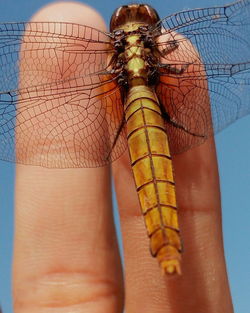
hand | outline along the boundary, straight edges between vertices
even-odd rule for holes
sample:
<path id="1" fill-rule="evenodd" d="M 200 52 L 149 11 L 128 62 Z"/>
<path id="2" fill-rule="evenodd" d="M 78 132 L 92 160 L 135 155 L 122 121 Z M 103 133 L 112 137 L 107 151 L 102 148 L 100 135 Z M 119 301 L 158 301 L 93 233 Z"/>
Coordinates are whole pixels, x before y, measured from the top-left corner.
<path id="1" fill-rule="evenodd" d="M 127 313 L 141 312 L 146 313 L 188 313 L 233 313 L 224 260 L 221 225 L 219 183 L 214 142 L 212 138 L 204 144 L 174 158 L 174 164 L 181 231 L 184 247 L 182 264 L 183 276 L 163 277 L 156 260 L 151 257 L 148 249 L 149 243 L 135 190 L 127 154 L 113 164 L 113 170 L 121 219 L 125 264 L 125 286 L 123 281 L 121 265 L 112 214 L 110 172 L 107 167 L 88 169 L 48 169 L 40 167 L 17 165 L 16 188 L 16 210 L 14 267 L 14 305 L 16 313 L 74 312 L 101 313 L 122 312 L 125 301 Z M 78 3 L 63 2 L 49 5 L 36 14 L 33 19 L 37 21 L 66 21 L 87 25 L 105 30 L 104 21 L 90 8 Z M 123 297 L 126 289 L 126 301 Z"/>

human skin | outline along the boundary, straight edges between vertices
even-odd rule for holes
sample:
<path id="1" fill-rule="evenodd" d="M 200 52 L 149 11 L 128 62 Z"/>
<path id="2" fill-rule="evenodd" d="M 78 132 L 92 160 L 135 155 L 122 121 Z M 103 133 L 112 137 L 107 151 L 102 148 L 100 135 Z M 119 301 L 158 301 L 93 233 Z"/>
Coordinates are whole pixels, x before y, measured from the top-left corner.
<path id="1" fill-rule="evenodd" d="M 233 313 L 224 257 L 222 235 L 219 182 L 215 147 L 212 137 L 202 145 L 173 158 L 181 232 L 184 245 L 184 251 L 182 261 L 182 275 L 170 277 L 163 276 L 156 260 L 151 257 L 148 248 L 149 244 L 135 189 L 127 152 L 113 164 L 112 168 L 120 214 L 123 240 L 125 271 L 123 280 L 122 270 L 112 213 L 111 184 L 111 173 L 108 167 L 88 169 L 50 169 L 32 166 L 17 165 L 16 186 L 16 212 L 13 275 L 14 309 L 16 313 L 49 313 L 53 312 L 102 313 L 118 313 L 123 311 L 125 305 L 127 313 L 202 313 Z M 93 10 L 79 3 L 69 2 L 58 2 L 45 7 L 33 17 L 33 21 L 64 21 L 82 24 L 105 30 L 105 25 L 101 17 Z"/>

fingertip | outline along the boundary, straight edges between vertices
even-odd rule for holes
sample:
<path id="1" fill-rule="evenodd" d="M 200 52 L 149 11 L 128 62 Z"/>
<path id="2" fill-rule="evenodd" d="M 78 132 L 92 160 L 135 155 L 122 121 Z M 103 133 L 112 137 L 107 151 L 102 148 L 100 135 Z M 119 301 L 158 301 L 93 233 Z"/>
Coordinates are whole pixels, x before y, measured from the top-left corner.
<path id="1" fill-rule="evenodd" d="M 31 20 L 38 22 L 45 22 L 49 21 L 54 22 L 66 22 L 87 25 L 101 30 L 106 31 L 107 28 L 104 20 L 100 14 L 96 10 L 90 6 L 76 1 L 69 1 L 65 2 L 59 2 L 51 3 L 43 7 L 32 16 Z"/>

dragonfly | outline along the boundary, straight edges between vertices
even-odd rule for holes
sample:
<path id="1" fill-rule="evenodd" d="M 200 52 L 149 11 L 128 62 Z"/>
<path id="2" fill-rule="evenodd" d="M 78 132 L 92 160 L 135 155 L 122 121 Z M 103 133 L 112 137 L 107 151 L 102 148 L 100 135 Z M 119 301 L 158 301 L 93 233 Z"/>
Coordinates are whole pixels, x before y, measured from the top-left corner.
<path id="1" fill-rule="evenodd" d="M 129 4 L 116 9 L 110 20 L 110 31 L 106 32 L 84 25 L 62 22 L 0 23 L 0 159 L 8 161 L 51 168 L 72 168 L 105 166 L 117 159 L 128 149 L 136 188 L 150 243 L 151 256 L 156 257 L 165 274 L 181 274 L 181 260 L 182 246 L 178 221 L 178 209 L 172 160 L 172 156 L 204 143 L 207 139 L 250 112 L 250 0 L 240 0 L 224 6 L 182 11 L 160 19 L 158 14 L 150 5 L 138 4 Z"/>

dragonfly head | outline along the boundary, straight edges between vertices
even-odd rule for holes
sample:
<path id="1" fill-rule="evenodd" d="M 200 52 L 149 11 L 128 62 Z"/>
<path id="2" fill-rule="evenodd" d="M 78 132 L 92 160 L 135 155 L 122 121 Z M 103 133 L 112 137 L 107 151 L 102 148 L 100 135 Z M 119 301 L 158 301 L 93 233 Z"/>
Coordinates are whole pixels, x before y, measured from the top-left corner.
<path id="1" fill-rule="evenodd" d="M 123 28 L 125 24 L 132 23 L 130 22 L 140 25 L 152 25 L 159 21 L 160 19 L 158 13 L 151 6 L 144 4 L 128 4 L 130 5 L 125 5 L 120 7 L 115 10 L 111 18 L 110 23 L 110 32 L 112 32 L 117 29 Z"/>

